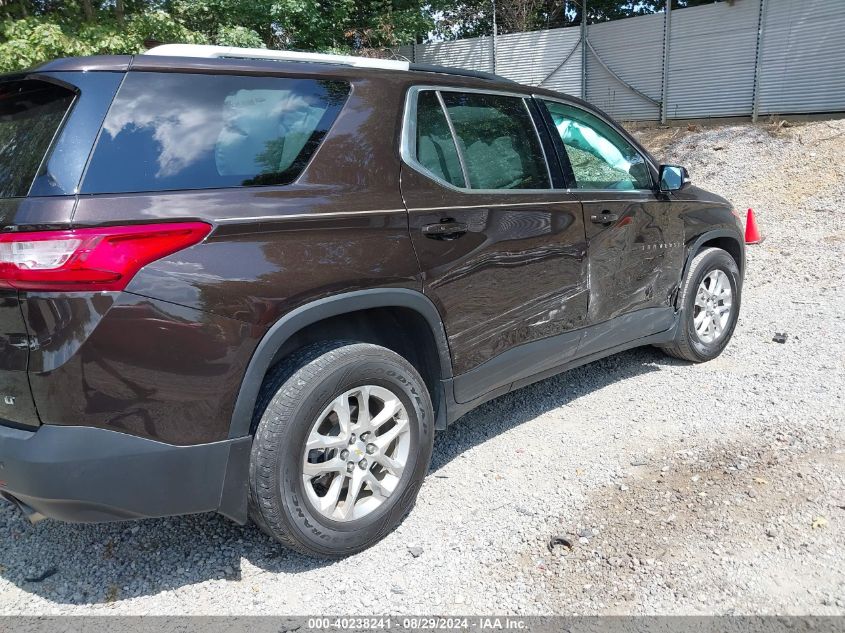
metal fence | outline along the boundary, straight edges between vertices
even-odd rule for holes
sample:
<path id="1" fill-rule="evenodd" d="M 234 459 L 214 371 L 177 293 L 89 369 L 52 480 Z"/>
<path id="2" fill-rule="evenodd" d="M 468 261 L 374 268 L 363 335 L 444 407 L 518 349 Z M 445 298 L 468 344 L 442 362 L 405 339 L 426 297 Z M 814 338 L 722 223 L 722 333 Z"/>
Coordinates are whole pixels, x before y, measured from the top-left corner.
<path id="1" fill-rule="evenodd" d="M 845 111 L 845 0 L 735 0 L 586 26 L 583 39 L 580 26 L 497 36 L 495 46 L 491 36 L 402 47 L 398 52 L 414 62 L 493 72 L 527 85 L 540 86 L 583 97 L 621 120 L 653 120 L 737 116 Z"/>

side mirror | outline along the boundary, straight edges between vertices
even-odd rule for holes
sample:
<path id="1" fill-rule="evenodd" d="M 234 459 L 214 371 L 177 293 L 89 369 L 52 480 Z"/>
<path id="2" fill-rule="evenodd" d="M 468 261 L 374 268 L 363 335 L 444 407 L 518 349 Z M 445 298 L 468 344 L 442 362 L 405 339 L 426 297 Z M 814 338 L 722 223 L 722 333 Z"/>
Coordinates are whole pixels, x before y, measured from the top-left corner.
<path id="1" fill-rule="evenodd" d="M 689 174 L 686 168 L 680 166 L 668 165 L 660 165 L 660 191 L 676 191 L 681 189 L 690 182 Z"/>

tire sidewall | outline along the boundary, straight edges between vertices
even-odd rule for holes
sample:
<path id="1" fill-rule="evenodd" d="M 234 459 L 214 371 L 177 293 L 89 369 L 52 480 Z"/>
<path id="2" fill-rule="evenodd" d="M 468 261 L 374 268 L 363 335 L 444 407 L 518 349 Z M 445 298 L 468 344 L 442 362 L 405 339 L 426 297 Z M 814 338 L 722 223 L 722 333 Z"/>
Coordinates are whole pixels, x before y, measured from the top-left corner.
<path id="1" fill-rule="evenodd" d="M 705 361 L 715 358 L 723 351 L 731 339 L 737 323 L 740 309 L 742 283 L 736 263 L 730 255 L 720 250 L 715 250 L 705 256 L 688 280 L 689 286 L 686 294 L 684 326 L 689 347 L 700 360 Z M 729 279 L 732 295 L 732 302 L 730 319 L 725 332 L 719 339 L 709 344 L 701 341 L 695 329 L 694 320 L 695 299 L 699 286 L 704 278 L 711 272 L 718 269 L 725 273 Z"/>
<path id="2" fill-rule="evenodd" d="M 411 508 L 428 469 L 433 443 L 433 415 L 429 397 L 424 385 L 401 364 L 385 359 L 368 355 L 351 362 L 347 361 L 332 367 L 309 388 L 302 392 L 285 437 L 281 439 L 280 454 L 275 477 L 283 513 L 287 515 L 298 539 L 305 542 L 312 549 L 323 550 L 330 556 L 339 552 L 354 553 L 379 540 L 397 525 Z M 306 439 L 317 418 L 339 394 L 367 384 L 384 387 L 399 397 L 408 414 L 411 438 L 408 462 L 394 494 L 378 508 L 361 519 L 345 522 L 332 521 L 318 512 L 312 505 L 305 492 L 302 470 Z M 267 412 L 272 415 L 272 402 Z"/>

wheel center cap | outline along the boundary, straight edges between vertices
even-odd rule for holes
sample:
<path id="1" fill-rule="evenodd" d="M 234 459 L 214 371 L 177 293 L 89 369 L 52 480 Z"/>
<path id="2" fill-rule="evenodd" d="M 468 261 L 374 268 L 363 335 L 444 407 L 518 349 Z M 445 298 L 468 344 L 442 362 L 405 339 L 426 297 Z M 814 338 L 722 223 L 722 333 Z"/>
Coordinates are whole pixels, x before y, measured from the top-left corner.
<path id="1" fill-rule="evenodd" d="M 366 456 L 366 444 L 358 439 L 349 449 L 350 455 L 358 459 L 362 458 Z"/>

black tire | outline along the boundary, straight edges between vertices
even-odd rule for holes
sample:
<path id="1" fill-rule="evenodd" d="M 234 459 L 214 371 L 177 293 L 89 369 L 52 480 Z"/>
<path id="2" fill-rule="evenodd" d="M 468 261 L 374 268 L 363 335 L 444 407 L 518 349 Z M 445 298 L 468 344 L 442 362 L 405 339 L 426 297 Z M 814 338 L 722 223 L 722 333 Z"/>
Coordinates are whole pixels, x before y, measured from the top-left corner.
<path id="1" fill-rule="evenodd" d="M 381 346 L 343 341 L 329 341 L 305 347 L 292 355 L 272 370 L 261 390 L 256 411 L 257 424 L 250 460 L 250 516 L 263 531 L 287 547 L 310 556 L 331 559 L 344 557 L 368 548 L 393 530 L 411 509 L 429 466 L 433 446 L 434 416 L 430 397 L 424 382 L 414 367 L 401 356 Z M 306 437 L 319 416 L 338 395 L 366 384 L 385 387 L 398 397 L 408 414 L 411 441 L 406 465 L 396 488 L 379 507 L 362 518 L 346 521 L 334 521 L 324 516 L 313 507 L 305 491 L 302 474 Z"/>
<path id="2" fill-rule="evenodd" d="M 711 360 L 721 354 L 731 338 L 736 325 L 740 309 L 742 282 L 736 262 L 726 251 L 718 248 L 706 248 L 695 255 L 691 263 L 682 288 L 681 301 L 681 318 L 674 342 L 660 347 L 669 355 L 680 359 L 698 363 Z M 730 282 L 732 295 L 732 305 L 729 320 L 721 336 L 709 344 L 701 340 L 696 332 L 694 324 L 695 302 L 696 293 L 703 279 L 713 270 L 720 270 L 726 274 Z"/>

